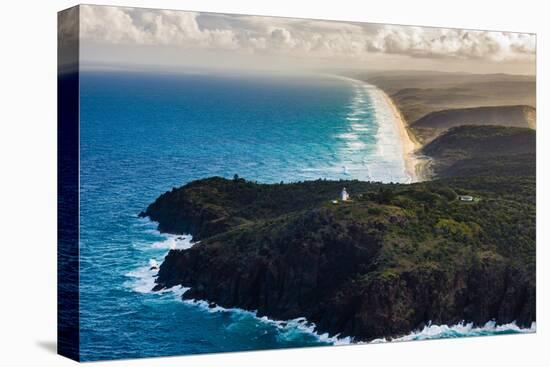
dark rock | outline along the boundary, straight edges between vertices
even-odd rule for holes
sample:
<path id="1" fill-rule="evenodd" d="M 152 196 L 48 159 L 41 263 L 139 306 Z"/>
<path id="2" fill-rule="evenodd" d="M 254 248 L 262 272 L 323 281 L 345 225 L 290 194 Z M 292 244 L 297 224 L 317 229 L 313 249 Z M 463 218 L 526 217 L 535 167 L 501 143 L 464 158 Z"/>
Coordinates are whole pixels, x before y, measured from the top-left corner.
<path id="1" fill-rule="evenodd" d="M 160 291 L 166 288 L 167 287 L 165 287 L 160 284 L 157 284 L 153 287 L 152 291 L 156 291 L 154 292 Z"/>
<path id="2" fill-rule="evenodd" d="M 257 311 L 257 315 L 282 320 L 304 317 L 315 324 L 319 332 L 365 340 L 402 335 L 433 322 L 437 324 L 453 324 L 463 321 L 481 325 L 492 319 L 501 324 L 515 321 L 521 326 L 529 326 L 535 320 L 534 219 L 533 181 L 510 178 L 500 181 L 479 178 L 475 181 L 449 181 L 444 184 L 456 192 L 482 190 L 484 199 L 475 206 L 455 205 L 440 195 L 441 182 L 412 185 L 391 185 L 392 197 L 385 205 L 365 198 L 342 206 L 324 205 L 343 184 L 328 181 L 286 185 L 266 185 L 214 180 L 197 182 L 163 195 L 146 211 L 163 228 L 178 228 L 200 237 L 202 241 L 188 250 L 170 250 L 160 267 L 154 291 L 179 285 L 191 288 L 182 298 L 207 300 L 210 306 L 235 307 Z M 344 182 L 351 192 L 377 192 L 380 184 Z M 290 197 L 300 198 L 301 203 L 281 201 L 282 210 L 275 198 L 289 195 L 290 185 Z M 249 199 L 232 196 L 233 189 L 257 199 L 243 205 Z M 450 230 L 441 232 L 433 228 L 439 223 L 444 223 Z M 522 216 L 508 214 L 512 209 Z"/>

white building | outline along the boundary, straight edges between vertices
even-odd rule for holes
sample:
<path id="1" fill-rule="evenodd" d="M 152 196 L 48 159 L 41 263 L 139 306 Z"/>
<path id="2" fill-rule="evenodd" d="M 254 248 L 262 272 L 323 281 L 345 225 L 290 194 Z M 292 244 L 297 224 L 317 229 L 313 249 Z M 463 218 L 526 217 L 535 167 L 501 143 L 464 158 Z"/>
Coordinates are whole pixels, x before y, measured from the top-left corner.
<path id="1" fill-rule="evenodd" d="M 346 188 L 344 187 L 341 193 L 341 199 L 342 201 L 346 201 L 349 200 L 350 197 L 347 191 L 346 192 Z"/>
<path id="2" fill-rule="evenodd" d="M 472 202 L 474 200 L 473 196 L 467 195 L 459 195 L 459 200 L 468 202 Z"/>

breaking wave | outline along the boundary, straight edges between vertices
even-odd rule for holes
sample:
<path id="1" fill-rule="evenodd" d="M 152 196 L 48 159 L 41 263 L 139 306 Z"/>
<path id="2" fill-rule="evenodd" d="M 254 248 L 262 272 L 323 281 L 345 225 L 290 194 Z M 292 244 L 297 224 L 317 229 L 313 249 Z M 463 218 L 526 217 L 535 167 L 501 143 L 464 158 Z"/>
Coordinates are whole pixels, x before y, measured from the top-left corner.
<path id="1" fill-rule="evenodd" d="M 182 300 L 182 296 L 190 288 L 178 286 L 156 292 L 152 291 L 155 284 L 155 280 L 160 264 L 166 255 L 166 250 L 177 249 L 187 249 L 196 244 L 190 235 L 165 235 L 151 230 L 165 239 L 146 244 L 143 250 L 145 252 L 151 251 L 155 252 L 162 251 L 161 256 L 150 258 L 147 264 L 125 274 L 129 280 L 124 284 L 129 288 L 138 293 L 164 295 L 172 295 L 173 299 L 192 307 L 196 307 L 207 313 L 227 313 L 235 322 L 231 325 L 236 328 L 239 323 L 250 324 L 259 323 L 274 327 L 277 332 L 277 337 L 284 341 L 298 340 L 306 335 L 316 338 L 320 343 L 332 345 L 361 344 L 365 342 L 356 342 L 350 337 L 331 336 L 327 333 L 317 333 L 315 324 L 302 317 L 290 320 L 274 320 L 264 316 L 258 316 L 256 311 L 249 311 L 238 308 L 225 308 L 207 301 L 194 299 Z M 536 332 L 536 322 L 528 328 L 519 327 L 515 322 L 498 326 L 493 320 L 480 327 L 476 327 L 471 323 L 461 323 L 454 325 L 436 325 L 430 323 L 420 330 L 414 331 L 406 335 L 394 338 L 382 338 L 373 340 L 367 343 L 378 343 L 465 337 L 491 335 L 530 333 Z M 154 225 L 150 222 L 145 225 Z"/>
<path id="2" fill-rule="evenodd" d="M 373 340 L 371 343 L 391 342 L 400 341 L 427 340 L 433 339 L 465 337 L 510 334 L 531 333 L 536 332 L 536 324 L 534 321 L 529 328 L 521 328 L 514 322 L 502 325 L 498 325 L 493 321 L 489 321 L 484 326 L 476 327 L 471 323 L 460 323 L 452 326 L 444 325 L 439 325 L 429 324 L 422 329 L 401 337 L 385 339 L 385 338 Z"/>
<path id="3" fill-rule="evenodd" d="M 335 137 L 342 142 L 338 161 L 335 165 L 336 172 L 342 167 L 347 167 L 341 173 L 363 180 L 371 180 L 387 182 L 410 182 L 411 178 L 406 172 L 401 138 L 397 126 L 392 108 L 388 103 L 384 95 L 377 87 L 359 80 L 339 77 L 351 84 L 353 91 L 352 97 L 347 107 L 348 111 L 344 118 L 347 122 L 343 131 Z"/>

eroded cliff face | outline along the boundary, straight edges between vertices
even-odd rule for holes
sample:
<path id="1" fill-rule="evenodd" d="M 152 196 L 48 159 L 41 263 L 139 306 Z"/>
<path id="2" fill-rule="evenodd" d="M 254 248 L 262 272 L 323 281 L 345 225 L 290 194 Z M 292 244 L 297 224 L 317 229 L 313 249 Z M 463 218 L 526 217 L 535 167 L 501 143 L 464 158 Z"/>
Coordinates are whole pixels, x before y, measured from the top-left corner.
<path id="1" fill-rule="evenodd" d="M 299 205 L 292 211 L 282 215 L 276 210 L 264 211 L 254 220 L 253 210 L 234 215 L 238 206 L 227 200 L 211 215 L 216 196 L 227 198 L 227 190 L 233 190 L 231 185 L 249 185 L 224 181 L 205 181 L 204 185 L 167 193 L 151 218 L 159 221 L 159 228 L 178 228 L 183 232 L 200 233 L 201 242 L 186 250 L 173 250 L 168 253 L 158 273 L 155 290 L 181 285 L 191 288 L 183 297 L 208 300 L 224 307 L 239 307 L 280 320 L 304 317 L 316 324 L 318 331 L 363 340 L 403 335 L 427 323 L 450 324 L 466 321 L 481 325 L 492 319 L 501 324 L 515 321 L 520 325 L 529 327 L 535 316 L 534 231 L 511 222 L 506 243 L 517 240 L 516 252 L 500 242 L 493 229 L 486 227 L 496 220 L 502 203 L 495 199 L 501 195 L 479 191 L 486 201 L 468 205 L 441 191 L 441 185 L 391 186 L 391 192 L 382 191 L 380 186 L 365 183 L 362 196 L 349 203 L 334 204 L 326 200 L 313 200 L 314 205 Z M 333 182 L 320 182 L 307 190 L 333 190 Z M 234 225 L 230 224 L 224 211 L 233 215 Z M 167 203 L 188 203 L 178 206 L 185 214 Z M 533 208 L 526 206 L 524 210 L 529 213 Z M 211 223 L 225 223 L 218 227 Z"/>

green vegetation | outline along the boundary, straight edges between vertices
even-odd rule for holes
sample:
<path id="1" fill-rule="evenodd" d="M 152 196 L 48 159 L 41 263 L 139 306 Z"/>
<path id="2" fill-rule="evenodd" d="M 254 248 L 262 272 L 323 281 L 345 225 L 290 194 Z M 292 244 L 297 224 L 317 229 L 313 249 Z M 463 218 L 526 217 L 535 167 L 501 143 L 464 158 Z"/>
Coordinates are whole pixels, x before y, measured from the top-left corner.
<path id="1" fill-rule="evenodd" d="M 536 101 L 534 76 L 528 76 L 497 74 L 488 74 L 482 75 L 476 74 L 402 71 L 404 72 L 378 73 L 366 75 L 354 75 L 354 77 L 365 80 L 381 88 L 392 97 L 408 122 L 412 124 L 429 113 L 442 110 L 488 106 L 507 106 L 522 105 L 535 106 Z"/>
<path id="2" fill-rule="evenodd" d="M 182 284 L 192 288 L 184 297 L 206 299 L 224 306 L 258 310 L 259 314 L 281 319 L 305 316 L 318 325 L 320 331 L 368 339 L 405 333 L 426 322 L 455 323 L 465 319 L 480 325 L 493 318 L 501 323 L 514 321 L 527 326 L 535 317 L 535 177 L 511 177 L 453 178 L 408 185 L 347 181 L 315 181 L 287 184 L 260 184 L 238 179 L 211 178 L 197 181 L 164 194 L 142 214 L 159 221 L 159 228 L 174 232 L 190 232 L 202 242 L 188 250 L 170 252 L 160 269 L 156 289 Z M 352 194 L 352 201 L 333 204 L 343 186 Z M 472 203 L 463 203 L 457 197 L 461 193 L 483 199 Z"/>
<path id="3" fill-rule="evenodd" d="M 461 126 L 450 129 L 424 147 L 422 153 L 434 159 L 433 169 L 438 177 L 471 176 L 528 176 L 535 175 L 536 167 L 536 134 L 535 129 L 497 126 Z"/>
<path id="4" fill-rule="evenodd" d="M 247 181 L 235 174 L 232 180 L 216 177 L 195 181 L 163 194 L 141 214 L 159 223 L 159 230 L 172 233 L 190 233 L 198 243 L 188 250 L 171 250 L 159 270 L 155 290 L 181 285 L 191 288 L 183 297 L 205 299 L 225 307 L 241 307 L 278 319 L 290 319 L 304 316 L 317 325 L 318 331 L 363 340 L 401 335 L 430 322 L 448 324 L 466 321 L 481 325 L 492 319 L 499 323 L 517 322 L 521 326 L 529 326 L 536 318 L 535 221 L 535 131 L 530 128 L 495 126 L 489 124 L 534 126 L 534 108 L 526 106 L 482 107 L 478 106 L 534 105 L 534 77 L 525 76 L 424 72 L 405 72 L 401 74 L 351 75 L 375 84 L 390 94 L 409 122 L 420 121 L 410 127 L 424 145 L 422 153 L 432 158 L 431 168 L 438 180 L 407 185 L 388 183 L 322 180 L 283 184 L 263 184 Z M 333 203 L 344 186 L 352 196 L 350 201 Z M 474 196 L 472 202 L 459 201 L 458 195 Z M 471 119 L 473 125 L 463 125 L 463 121 Z"/>
<path id="5" fill-rule="evenodd" d="M 534 76 L 498 74 L 481 74 L 405 71 L 398 72 L 384 72 L 364 74 L 360 73 L 350 74 L 355 78 L 364 80 L 377 86 L 386 92 L 396 104 L 419 142 L 427 143 L 449 128 L 462 125 L 493 125 L 527 127 L 535 128 L 536 82 Z"/>
<path id="6" fill-rule="evenodd" d="M 430 141 L 449 128 L 465 125 L 493 125 L 528 128 L 535 128 L 536 110 L 532 107 L 524 105 L 517 106 L 496 106 L 454 109 L 448 109 L 429 113 L 412 123 L 411 127 L 414 131 L 416 135 L 421 137 L 423 141 Z"/>

